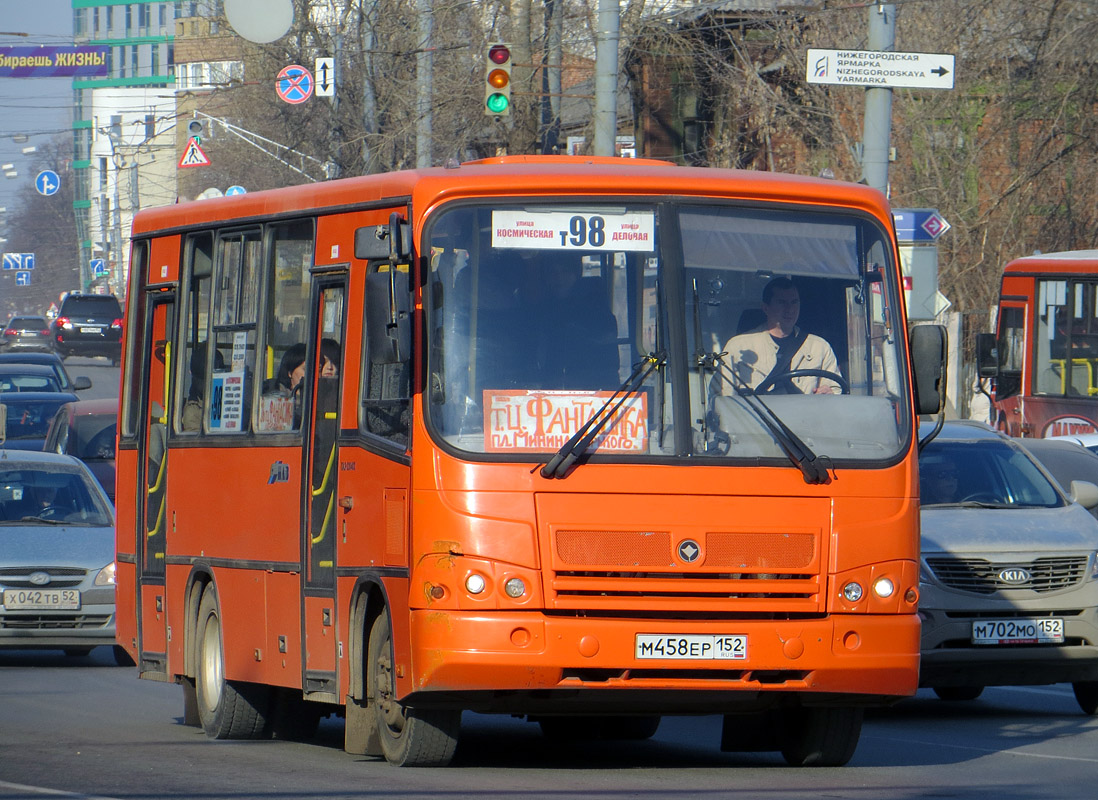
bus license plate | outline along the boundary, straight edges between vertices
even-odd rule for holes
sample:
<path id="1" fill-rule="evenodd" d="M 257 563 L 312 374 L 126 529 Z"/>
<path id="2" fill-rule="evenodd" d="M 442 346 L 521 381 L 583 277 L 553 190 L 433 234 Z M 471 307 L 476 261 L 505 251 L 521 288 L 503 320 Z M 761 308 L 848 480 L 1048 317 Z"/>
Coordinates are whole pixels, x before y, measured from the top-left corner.
<path id="1" fill-rule="evenodd" d="M 6 610 L 79 610 L 81 602 L 80 591 L 73 589 L 26 589 L 24 590 L 5 590 L 3 596 L 3 604 Z"/>
<path id="2" fill-rule="evenodd" d="M 981 620 L 972 622 L 972 644 L 985 645 L 1052 643 L 1060 643 L 1064 642 L 1063 620 L 1059 618 L 1035 618 L 1025 619 Z"/>
<path id="3" fill-rule="evenodd" d="M 747 656 L 747 635 L 687 635 L 637 634 L 635 642 L 635 658 L 640 659 L 732 660 L 744 660 Z"/>

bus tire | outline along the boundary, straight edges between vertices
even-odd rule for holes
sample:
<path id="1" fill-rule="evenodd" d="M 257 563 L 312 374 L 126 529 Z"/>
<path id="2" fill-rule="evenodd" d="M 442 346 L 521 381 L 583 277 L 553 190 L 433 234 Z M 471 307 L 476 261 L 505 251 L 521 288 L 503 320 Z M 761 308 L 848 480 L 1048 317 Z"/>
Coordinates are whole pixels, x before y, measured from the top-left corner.
<path id="1" fill-rule="evenodd" d="M 983 693 L 984 686 L 944 686 L 942 687 L 933 687 L 934 692 L 938 698 L 947 701 L 959 702 L 975 700 Z"/>
<path id="2" fill-rule="evenodd" d="M 368 707 L 383 755 L 389 763 L 398 766 L 446 766 L 452 760 L 460 730 L 461 710 L 431 710 L 406 707 L 396 699 L 391 624 L 387 611 L 383 611 L 374 621 L 371 627 L 367 653 L 366 688 Z"/>
<path id="3" fill-rule="evenodd" d="M 862 708 L 808 707 L 787 710 L 784 716 L 782 754 L 788 764 L 795 766 L 833 767 L 845 765 L 854 754 L 860 737 L 864 712 Z"/>
<path id="4" fill-rule="evenodd" d="M 198 716 L 202 727 L 208 736 L 215 739 L 249 739 L 264 738 L 269 735 L 268 715 L 270 702 L 270 690 L 262 685 L 228 681 L 224 679 L 224 666 L 219 609 L 214 590 L 208 588 L 203 592 L 199 608 L 195 656 Z"/>
<path id="5" fill-rule="evenodd" d="M 1098 710 L 1098 681 L 1079 681 L 1072 684 L 1074 695 L 1082 711 L 1088 715 L 1095 715 Z"/>

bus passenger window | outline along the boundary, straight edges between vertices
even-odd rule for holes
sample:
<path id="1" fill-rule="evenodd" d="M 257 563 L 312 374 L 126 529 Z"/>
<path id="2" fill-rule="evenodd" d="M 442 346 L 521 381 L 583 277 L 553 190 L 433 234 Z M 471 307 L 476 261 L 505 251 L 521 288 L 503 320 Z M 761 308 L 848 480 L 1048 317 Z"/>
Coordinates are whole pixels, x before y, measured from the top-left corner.
<path id="1" fill-rule="evenodd" d="M 259 230 L 221 234 L 219 240 L 215 278 L 216 294 L 213 317 L 213 346 L 226 355 L 226 363 L 221 371 L 215 367 L 211 375 L 207 421 L 207 431 L 217 433 L 236 433 L 246 431 L 249 425 L 256 361 L 256 336 L 262 245 Z"/>
<path id="2" fill-rule="evenodd" d="M 313 221 L 309 219 L 273 225 L 269 228 L 270 254 L 266 277 L 268 299 L 263 327 L 263 354 L 259 367 L 262 372 L 259 405 L 256 421 L 256 432 L 283 432 L 301 429 L 301 391 L 297 388 L 306 368 L 306 329 L 315 237 Z"/>
<path id="3" fill-rule="evenodd" d="M 184 321 L 182 334 L 183 352 L 183 364 L 187 365 L 178 384 L 179 390 L 175 404 L 177 412 L 176 430 L 193 434 L 202 430 L 202 420 L 206 397 L 206 357 L 208 345 L 208 327 L 212 288 L 213 234 L 205 232 L 188 236 L 185 248 L 185 269 L 188 279 L 188 288 L 182 313 Z"/>

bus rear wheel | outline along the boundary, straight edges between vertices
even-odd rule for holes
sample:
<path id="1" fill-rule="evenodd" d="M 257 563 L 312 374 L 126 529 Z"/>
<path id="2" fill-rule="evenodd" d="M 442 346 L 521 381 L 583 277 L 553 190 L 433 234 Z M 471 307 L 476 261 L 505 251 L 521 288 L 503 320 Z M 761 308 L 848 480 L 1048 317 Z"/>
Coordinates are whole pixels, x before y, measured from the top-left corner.
<path id="1" fill-rule="evenodd" d="M 781 751 L 787 763 L 793 766 L 809 766 L 832 767 L 845 765 L 854 754 L 860 737 L 864 713 L 863 708 L 849 708 L 811 707 L 786 710 L 784 720 Z"/>
<path id="2" fill-rule="evenodd" d="M 391 623 L 387 612 L 382 612 L 372 623 L 369 639 L 366 672 L 368 709 L 378 736 L 382 752 L 389 763 L 398 766 L 445 766 L 452 760 L 460 730 L 461 710 L 429 710 L 406 707 L 396 699 Z"/>
<path id="3" fill-rule="evenodd" d="M 270 690 L 265 686 L 225 680 L 219 608 L 214 590 L 207 588 L 202 594 L 196 628 L 197 635 L 195 656 L 197 701 L 199 721 L 207 735 L 216 739 L 249 739 L 264 738 L 269 735 L 268 716 L 270 701 Z"/>

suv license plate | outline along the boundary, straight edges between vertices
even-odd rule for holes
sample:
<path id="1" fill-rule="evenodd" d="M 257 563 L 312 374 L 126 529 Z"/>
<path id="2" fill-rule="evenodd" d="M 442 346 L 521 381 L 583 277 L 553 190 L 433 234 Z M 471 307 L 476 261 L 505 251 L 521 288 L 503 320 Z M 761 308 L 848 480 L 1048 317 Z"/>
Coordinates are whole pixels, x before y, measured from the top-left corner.
<path id="1" fill-rule="evenodd" d="M 82 333 L 93 334 L 101 334 L 103 330 L 103 327 L 91 326 L 84 326 L 80 328 Z"/>
<path id="2" fill-rule="evenodd" d="M 640 659 L 732 660 L 744 660 L 747 656 L 747 635 L 689 635 L 637 634 L 635 641 L 635 658 Z"/>
<path id="3" fill-rule="evenodd" d="M 78 610 L 80 606 L 80 591 L 73 589 L 26 589 L 24 590 L 5 590 L 3 596 L 3 604 L 6 610 Z"/>
<path id="4" fill-rule="evenodd" d="M 980 620 L 972 623 L 971 639 L 973 644 L 987 645 L 1054 643 L 1064 642 L 1063 620 L 1059 618 L 1035 618 L 1029 619 Z"/>

